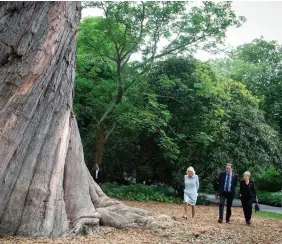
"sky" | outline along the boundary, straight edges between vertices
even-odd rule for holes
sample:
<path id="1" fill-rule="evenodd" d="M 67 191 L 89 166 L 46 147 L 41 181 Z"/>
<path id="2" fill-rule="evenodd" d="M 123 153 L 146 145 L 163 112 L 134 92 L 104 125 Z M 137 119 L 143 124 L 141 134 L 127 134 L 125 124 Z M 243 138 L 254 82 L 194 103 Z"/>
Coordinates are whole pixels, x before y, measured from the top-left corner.
<path id="1" fill-rule="evenodd" d="M 238 16 L 245 16 L 247 20 L 241 27 L 237 28 L 233 28 L 227 31 L 226 36 L 226 40 L 225 42 L 226 46 L 235 47 L 242 44 L 250 42 L 256 38 L 260 38 L 262 36 L 267 40 L 275 40 L 282 45 L 282 33 L 281 29 L 282 23 L 282 1 L 234 1 L 232 6 L 234 10 Z M 206 52 L 198 51 L 195 56 L 202 60 L 207 60 L 215 57 Z M 92 9 L 83 9 L 82 13 L 82 17 L 94 15 L 96 16 L 100 14 Z M 217 56 L 220 57 L 221 55 Z"/>

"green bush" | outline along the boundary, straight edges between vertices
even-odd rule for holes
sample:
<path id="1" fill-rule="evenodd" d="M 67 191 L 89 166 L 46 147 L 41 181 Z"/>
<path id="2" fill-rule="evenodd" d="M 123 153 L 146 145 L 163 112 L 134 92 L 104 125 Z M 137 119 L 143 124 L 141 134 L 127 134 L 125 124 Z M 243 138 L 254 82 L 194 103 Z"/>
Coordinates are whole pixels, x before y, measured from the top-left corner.
<path id="1" fill-rule="evenodd" d="M 263 171 L 263 172 L 254 176 L 255 184 L 257 190 L 271 192 L 276 192 L 280 189 L 281 181 L 281 176 L 275 167 L 271 166 Z"/>
<path id="2" fill-rule="evenodd" d="M 207 198 L 207 195 L 203 194 L 199 194 L 197 200 L 197 205 L 209 205 L 210 204 Z"/>
<path id="3" fill-rule="evenodd" d="M 202 180 L 200 183 L 200 187 L 199 191 L 204 193 L 211 194 L 215 194 L 215 191 L 213 186 L 213 182 L 209 182 L 212 180 L 208 181 Z"/>
<path id="4" fill-rule="evenodd" d="M 259 199 L 259 202 L 262 204 L 268 205 L 275 206 L 279 207 L 282 206 L 282 193 L 280 192 L 268 192 L 260 191 L 256 193 Z"/>
<path id="5" fill-rule="evenodd" d="M 141 184 L 130 185 L 124 186 L 126 185 L 119 185 L 115 183 L 106 183 L 102 185 L 103 192 L 104 191 L 108 196 L 125 200 L 146 201 L 155 201 L 169 203 L 179 203 L 183 202 L 183 198 L 177 197 L 173 192 L 169 191 L 167 187 L 159 186 L 149 186 Z"/>
<path id="6" fill-rule="evenodd" d="M 141 184 L 129 185 L 119 185 L 116 183 L 106 183 L 102 185 L 102 190 L 110 197 L 116 198 L 124 200 L 147 201 L 155 201 L 169 203 L 183 203 L 183 197 L 178 196 L 172 192 L 165 186 L 150 186 Z M 208 201 L 206 195 L 199 194 L 197 202 L 198 205 L 207 205 Z"/>

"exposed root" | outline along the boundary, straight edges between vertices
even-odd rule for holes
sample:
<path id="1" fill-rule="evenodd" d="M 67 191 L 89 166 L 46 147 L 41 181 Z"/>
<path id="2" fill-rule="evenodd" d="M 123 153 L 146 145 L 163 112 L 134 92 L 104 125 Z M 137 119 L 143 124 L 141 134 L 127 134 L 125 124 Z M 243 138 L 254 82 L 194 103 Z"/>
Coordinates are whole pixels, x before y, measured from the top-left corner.
<path id="1" fill-rule="evenodd" d="M 68 232 L 65 234 L 64 235 L 64 236 L 68 236 L 85 235 L 91 235 L 94 233 L 99 231 L 99 218 L 90 218 L 84 217 L 86 218 L 81 218 L 76 220 L 73 224 L 73 228 Z"/>
<path id="2" fill-rule="evenodd" d="M 94 206 L 96 211 L 100 214 L 100 224 L 103 226 L 107 226 L 117 228 L 150 228 L 157 227 L 166 228 L 164 219 L 171 219 L 171 217 L 157 213 L 137 208 L 127 206 L 121 202 L 117 200 L 110 198 L 104 194 L 99 186 L 94 182 L 92 177 L 88 173 L 89 188 L 89 192 Z"/>
<path id="3" fill-rule="evenodd" d="M 161 215 L 157 213 L 151 212 L 144 210 L 127 206 L 121 203 L 104 208 L 97 208 L 96 210 L 100 213 L 101 217 L 100 221 L 101 225 L 109 226 L 117 228 L 148 228 L 157 227 L 166 228 L 162 223 L 164 219 L 172 218 L 165 215 Z"/>
<path id="4" fill-rule="evenodd" d="M 166 228 L 170 227 L 171 222 L 172 218 L 169 216 L 147 211 L 140 209 L 127 206 L 120 202 L 114 201 L 115 204 L 107 207 L 98 208 L 96 209 L 97 217 L 95 218 L 87 217 L 83 217 L 78 219 L 74 221 L 72 229 L 68 232 L 64 234 L 65 237 L 69 236 L 84 235 L 91 235 L 95 233 L 100 231 L 100 225 L 110 227 L 121 229 L 122 228 Z"/>

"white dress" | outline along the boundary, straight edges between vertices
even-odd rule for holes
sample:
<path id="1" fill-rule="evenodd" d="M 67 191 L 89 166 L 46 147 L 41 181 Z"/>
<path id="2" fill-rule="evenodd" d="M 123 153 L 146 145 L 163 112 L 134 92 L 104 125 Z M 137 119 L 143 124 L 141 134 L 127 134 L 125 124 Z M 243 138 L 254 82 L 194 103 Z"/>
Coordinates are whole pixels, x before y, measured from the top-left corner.
<path id="1" fill-rule="evenodd" d="M 196 205 L 196 204 L 198 193 L 197 194 L 199 187 L 199 181 L 198 176 L 194 174 L 195 175 L 191 178 L 190 178 L 186 175 L 184 175 L 184 181 L 185 185 L 184 194 L 184 202 L 189 204 L 190 205 Z"/>

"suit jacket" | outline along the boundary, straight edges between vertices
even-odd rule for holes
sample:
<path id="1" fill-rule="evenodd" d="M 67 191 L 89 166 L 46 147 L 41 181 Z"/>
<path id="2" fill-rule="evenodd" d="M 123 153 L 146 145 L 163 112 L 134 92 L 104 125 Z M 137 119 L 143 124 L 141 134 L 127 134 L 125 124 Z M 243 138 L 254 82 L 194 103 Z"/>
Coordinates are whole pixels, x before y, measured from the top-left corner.
<path id="1" fill-rule="evenodd" d="M 91 175 L 96 183 L 100 184 L 103 183 L 104 178 L 103 180 L 103 174 L 100 168 L 98 171 L 97 177 L 98 175 L 98 178 L 96 178 L 96 170 L 92 170 L 91 173 Z"/>
<path id="2" fill-rule="evenodd" d="M 226 172 L 221 172 L 219 176 L 219 195 L 223 195 L 224 191 L 224 188 L 226 176 Z M 237 174 L 236 174 L 232 172 L 231 190 L 233 197 L 235 197 L 235 190 L 238 182 L 238 178 Z"/>

